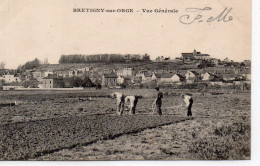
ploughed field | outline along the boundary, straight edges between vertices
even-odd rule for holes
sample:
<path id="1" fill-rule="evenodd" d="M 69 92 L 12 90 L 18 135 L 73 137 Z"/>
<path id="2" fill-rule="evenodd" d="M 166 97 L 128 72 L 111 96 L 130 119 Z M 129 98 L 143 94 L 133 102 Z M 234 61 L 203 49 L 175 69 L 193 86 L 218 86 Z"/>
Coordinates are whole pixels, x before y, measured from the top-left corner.
<path id="1" fill-rule="evenodd" d="M 154 117 L 156 116 L 131 116 L 133 117 L 125 116 L 114 116 L 103 114 L 98 115 L 91 115 L 78 117 L 62 118 L 56 118 L 45 120 L 5 124 L 0 126 L 1 133 L 0 135 L 1 141 L 0 148 L 1 150 L 0 155 L 1 159 L 10 160 L 16 159 L 20 160 L 32 158 L 64 149 L 65 148 L 72 148 L 79 145 L 89 144 L 101 139 L 110 139 L 126 133 L 137 132 L 147 128 L 152 128 L 157 126 L 179 121 L 186 119 L 184 118 L 174 118 L 170 116 Z"/>
<path id="2" fill-rule="evenodd" d="M 180 96 L 181 90 L 162 90 L 165 94 L 162 108 L 164 116 L 152 116 L 151 106 L 154 99 L 155 91 L 147 89 L 137 90 L 124 90 L 124 93 L 130 95 L 134 94 L 144 96 L 139 101 L 137 106 L 136 115 L 132 116 L 128 115 L 128 111 L 124 111 L 124 116 L 116 116 L 116 100 L 108 97 L 112 91 L 122 91 L 120 90 L 91 90 L 79 92 L 0 92 L 1 102 L 7 103 L 16 100 L 19 104 L 15 106 L 10 106 L 0 107 L 0 159 L 6 159 L 11 160 L 15 159 L 58 160 L 93 160 L 156 159 L 246 159 L 250 158 L 250 93 L 241 93 L 212 95 L 211 93 L 193 93 L 194 104 L 192 109 L 194 118 L 187 120 L 183 102 Z M 224 155 L 237 152 L 227 152 L 222 146 L 230 148 L 237 145 L 235 143 L 238 138 L 244 142 L 243 153 L 236 156 Z M 178 146 L 179 151 L 173 152 L 177 140 L 180 141 Z M 229 135 L 234 126 L 238 130 L 234 135 Z M 132 152 L 128 150 L 124 151 L 130 143 Z M 215 150 L 209 147 L 216 146 Z M 218 140 L 224 141 L 217 144 Z M 152 143 L 145 140 L 153 140 Z M 159 140 L 165 140 L 161 144 Z M 124 143 L 128 139 L 128 144 Z M 223 140 L 229 140 L 228 143 Z M 208 142 L 200 142 L 203 140 Z M 223 153 L 220 149 L 224 149 Z M 214 158 L 210 158 L 217 154 Z"/>
<path id="3" fill-rule="evenodd" d="M 151 109 L 156 93 L 155 89 L 117 90 L 113 90 L 106 89 L 102 90 L 92 90 L 73 92 L 51 92 L 45 91 L 41 92 L 25 91 L 0 91 L 0 96 L 1 100 L 0 102 L 5 103 L 17 101 L 18 105 L 17 106 L 3 107 L 0 106 L 0 124 L 4 123 L 21 122 L 35 120 L 63 117 L 79 116 L 93 114 L 105 113 L 110 114 L 114 114 L 116 109 L 116 100 L 109 97 L 110 94 L 115 91 L 122 91 L 127 95 L 141 95 L 144 97 L 139 100 L 137 107 L 137 114 L 152 114 Z M 173 92 L 165 96 L 165 101 L 163 107 L 169 107 L 174 108 L 174 105 L 177 105 L 179 109 L 182 102 L 179 96 L 180 96 L 180 92 Z M 171 111 L 170 111 L 166 113 L 175 114 Z M 128 114 L 127 110 L 125 113 Z M 176 112 L 175 113 L 180 114 Z"/>

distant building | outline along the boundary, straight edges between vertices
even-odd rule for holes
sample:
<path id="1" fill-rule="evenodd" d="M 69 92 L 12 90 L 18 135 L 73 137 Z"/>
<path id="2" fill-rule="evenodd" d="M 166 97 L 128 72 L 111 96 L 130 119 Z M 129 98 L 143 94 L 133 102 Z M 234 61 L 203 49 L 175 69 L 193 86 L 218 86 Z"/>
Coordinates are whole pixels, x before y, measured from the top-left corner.
<path id="1" fill-rule="evenodd" d="M 84 72 L 82 73 L 89 72 L 91 69 L 91 67 L 86 67 L 82 68 L 76 70 L 81 71 Z"/>
<path id="2" fill-rule="evenodd" d="M 33 73 L 32 71 L 32 78 L 36 79 L 43 78 L 42 75 L 42 73 L 38 71 L 34 71 Z"/>
<path id="3" fill-rule="evenodd" d="M 185 77 L 179 74 L 174 74 L 172 77 L 173 82 L 180 82 L 185 81 Z"/>
<path id="4" fill-rule="evenodd" d="M 42 73 L 42 78 L 47 77 L 48 77 L 49 73 L 50 75 L 54 73 L 51 71 L 45 71 L 43 72 Z"/>
<path id="5" fill-rule="evenodd" d="M 141 79 L 142 84 L 143 83 L 146 83 L 152 81 L 152 79 L 153 73 L 150 71 L 144 70 L 140 70 L 142 71 L 138 71 L 136 75 L 137 78 Z"/>
<path id="6" fill-rule="evenodd" d="M 195 60 L 195 58 L 193 54 L 194 53 L 182 53 L 182 58 L 183 62 L 187 61 L 191 61 Z"/>
<path id="7" fill-rule="evenodd" d="M 117 84 L 117 80 L 118 76 L 114 73 L 110 73 L 112 74 L 104 74 L 102 78 L 102 86 L 106 87 L 110 87 L 118 85 Z"/>
<path id="8" fill-rule="evenodd" d="M 212 61 L 211 62 L 216 65 L 219 65 L 221 61 L 222 60 L 214 58 L 210 60 Z"/>
<path id="9" fill-rule="evenodd" d="M 116 72 L 118 76 L 124 76 L 125 77 L 134 75 L 133 74 L 133 68 L 124 68 L 120 70 L 119 70 Z"/>
<path id="10" fill-rule="evenodd" d="M 189 80 L 194 82 L 195 81 L 199 79 L 199 73 L 195 72 L 197 71 L 192 71 L 188 70 L 185 75 L 186 80 L 188 81 Z"/>
<path id="11" fill-rule="evenodd" d="M 0 76 L 0 80 L 3 80 L 7 83 L 16 82 L 21 82 L 21 80 L 19 76 L 12 75 L 8 73 L 6 74 L 4 74 L 1 78 Z"/>
<path id="12" fill-rule="evenodd" d="M 209 54 L 201 54 L 201 52 L 197 52 L 195 49 L 192 53 L 182 53 L 181 52 L 183 61 L 187 61 L 200 60 L 208 60 L 212 59 Z"/>
<path id="13" fill-rule="evenodd" d="M 56 73 L 58 77 L 62 77 L 65 78 L 69 77 L 69 75 L 68 71 L 55 71 L 55 73 Z"/>
<path id="14" fill-rule="evenodd" d="M 165 73 L 167 74 L 162 74 L 160 79 L 160 83 L 171 83 L 174 81 L 172 80 L 173 74 L 171 73 Z"/>
<path id="15" fill-rule="evenodd" d="M 154 81 L 158 81 L 159 82 L 161 78 L 161 74 L 159 73 L 154 73 L 153 71 L 152 78 L 150 78 Z"/>
<path id="16" fill-rule="evenodd" d="M 69 70 L 68 72 L 68 76 L 71 77 L 77 76 L 77 70 Z"/>
<path id="17" fill-rule="evenodd" d="M 45 79 L 41 79 L 39 82 L 38 87 L 42 89 L 51 88 L 53 88 L 53 79 L 43 78 Z"/>
<path id="18" fill-rule="evenodd" d="M 172 69 L 166 68 L 166 69 L 162 69 L 156 70 L 156 73 L 164 74 L 167 73 L 174 73 L 177 71 Z"/>
<path id="19" fill-rule="evenodd" d="M 103 69 L 103 71 L 99 71 L 98 73 L 102 75 L 105 74 L 117 73 L 115 72 L 117 71 L 113 68 L 106 68 L 108 69 Z"/>
<path id="20" fill-rule="evenodd" d="M 211 81 L 215 79 L 216 77 L 217 76 L 213 74 L 208 72 L 203 73 L 205 74 L 201 74 L 201 77 L 203 81 Z"/>
<path id="21" fill-rule="evenodd" d="M 146 72 L 145 74 L 144 72 L 144 77 L 142 77 L 142 83 L 145 83 L 153 81 L 152 80 L 152 73 L 150 72 Z"/>
<path id="22" fill-rule="evenodd" d="M 202 60 L 209 60 L 212 58 L 207 54 L 198 54 L 195 56 L 195 59 L 199 60 L 197 59 Z"/>
<path id="23" fill-rule="evenodd" d="M 160 79 L 160 83 L 164 84 L 168 84 L 177 83 L 181 82 L 185 80 L 185 77 L 181 76 L 183 75 L 170 73 L 164 73 L 166 74 L 162 74 Z"/>

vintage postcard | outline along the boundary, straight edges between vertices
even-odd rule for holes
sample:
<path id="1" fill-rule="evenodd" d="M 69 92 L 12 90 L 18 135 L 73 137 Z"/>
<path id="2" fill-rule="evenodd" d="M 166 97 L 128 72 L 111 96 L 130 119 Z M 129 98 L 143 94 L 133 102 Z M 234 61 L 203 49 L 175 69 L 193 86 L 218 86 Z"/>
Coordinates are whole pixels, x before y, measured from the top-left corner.
<path id="1" fill-rule="evenodd" d="M 34 160 L 38 161 L 119 160 L 251 160 L 251 0 L 105 0 L 0 0 L 0 160 Z"/>

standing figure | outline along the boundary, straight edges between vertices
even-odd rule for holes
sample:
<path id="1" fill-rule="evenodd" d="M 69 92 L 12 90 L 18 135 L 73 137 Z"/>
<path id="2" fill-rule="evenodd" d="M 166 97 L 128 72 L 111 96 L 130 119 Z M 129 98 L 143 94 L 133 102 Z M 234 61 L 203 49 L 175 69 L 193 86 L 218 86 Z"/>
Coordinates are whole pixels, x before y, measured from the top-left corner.
<path id="1" fill-rule="evenodd" d="M 118 115 L 122 115 L 124 110 L 124 98 L 125 98 L 123 94 L 118 92 L 114 92 L 116 93 L 112 93 L 111 96 L 112 98 L 116 98 L 117 100 L 117 113 Z"/>
<path id="2" fill-rule="evenodd" d="M 188 94 L 182 95 L 182 97 L 186 105 L 186 107 L 185 107 L 187 110 L 187 114 L 188 118 L 190 116 L 192 116 L 192 111 L 191 110 L 193 102 L 192 95 L 187 93 Z"/>
<path id="3" fill-rule="evenodd" d="M 129 102 L 130 103 L 129 107 L 130 106 L 129 110 L 130 108 L 129 113 L 130 115 L 134 115 L 135 114 L 135 110 L 138 102 L 138 97 L 136 96 L 126 96 L 125 99 L 125 103 Z"/>
<path id="4" fill-rule="evenodd" d="M 160 93 L 159 87 L 154 88 L 157 90 L 157 97 L 154 102 L 156 106 L 156 110 L 158 115 L 162 115 L 162 109 L 161 111 L 162 101 L 163 95 L 161 91 Z"/>

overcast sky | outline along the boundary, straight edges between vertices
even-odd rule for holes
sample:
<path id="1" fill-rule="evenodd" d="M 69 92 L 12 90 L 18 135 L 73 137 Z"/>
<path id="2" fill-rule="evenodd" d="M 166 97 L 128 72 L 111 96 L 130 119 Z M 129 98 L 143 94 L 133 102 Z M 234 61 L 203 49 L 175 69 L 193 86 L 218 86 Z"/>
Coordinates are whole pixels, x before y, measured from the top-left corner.
<path id="1" fill-rule="evenodd" d="M 159 56 L 169 56 L 173 58 L 180 56 L 182 52 L 191 52 L 195 49 L 200 52 L 209 54 L 213 57 L 223 59 L 227 57 L 236 61 L 241 61 L 247 59 L 251 59 L 250 51 L 251 43 L 251 34 L 250 5 L 249 0 L 231 0 L 227 2 L 223 0 L 200 0 L 200 2 L 192 0 L 177 0 L 173 1 L 167 0 L 164 1 L 160 0 L 155 1 L 149 0 L 135 2 L 131 0 L 118 3 L 114 0 L 99 1 L 95 0 L 82 1 L 68 0 L 23 0 L 22 2 L 18 0 L 0 0 L 0 61 L 6 62 L 6 68 L 15 68 L 19 65 L 36 58 L 43 59 L 48 57 L 49 63 L 57 63 L 62 54 L 85 54 L 108 53 L 132 53 L 141 54 L 148 53 L 153 59 Z M 207 6 L 213 10 L 203 13 L 203 17 L 217 16 L 226 7 L 233 8 L 230 14 L 234 17 L 233 21 L 225 23 L 221 22 L 213 22 L 209 24 L 205 22 L 188 25 L 180 24 L 179 17 L 185 13 L 185 7 L 197 7 L 202 8 Z M 132 8 L 136 11 L 139 10 L 140 12 L 130 13 L 73 13 L 73 8 L 101 8 L 110 9 Z M 154 13 L 150 14 L 142 13 L 141 9 L 158 9 L 178 9 L 178 14 Z"/>

